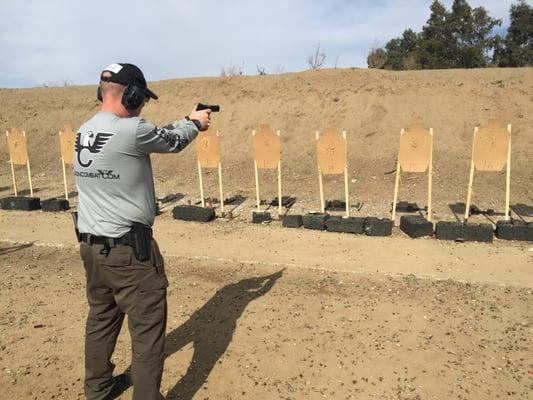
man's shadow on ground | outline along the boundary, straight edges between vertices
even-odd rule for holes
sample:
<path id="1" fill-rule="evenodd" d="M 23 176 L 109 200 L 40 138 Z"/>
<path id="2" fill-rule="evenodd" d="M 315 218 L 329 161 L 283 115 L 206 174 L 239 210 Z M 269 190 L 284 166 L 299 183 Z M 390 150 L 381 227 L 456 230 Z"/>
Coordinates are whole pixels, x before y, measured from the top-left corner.
<path id="1" fill-rule="evenodd" d="M 265 276 L 245 279 L 235 283 L 227 285 L 221 289 L 205 304 L 191 315 L 188 321 L 169 333 L 166 338 L 165 359 L 192 342 L 194 350 L 191 362 L 185 374 L 168 392 L 166 399 L 181 399 L 190 400 L 203 385 L 217 362 L 224 353 L 231 342 L 238 320 L 250 302 L 268 293 L 282 275 L 283 269 L 273 274 Z"/>
<path id="2" fill-rule="evenodd" d="M 21 250 L 28 248 L 33 246 L 33 242 L 29 243 L 21 244 L 15 244 L 9 247 L 0 247 L 0 256 L 15 252 Z"/>

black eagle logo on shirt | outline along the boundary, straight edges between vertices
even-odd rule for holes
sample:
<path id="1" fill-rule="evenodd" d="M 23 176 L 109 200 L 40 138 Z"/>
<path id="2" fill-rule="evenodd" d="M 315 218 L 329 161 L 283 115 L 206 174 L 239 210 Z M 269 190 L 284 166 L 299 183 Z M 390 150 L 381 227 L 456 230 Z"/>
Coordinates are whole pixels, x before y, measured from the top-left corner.
<path id="1" fill-rule="evenodd" d="M 81 158 L 82 150 L 88 149 L 90 154 L 96 154 L 100 153 L 105 145 L 114 134 L 112 133 L 99 132 L 95 134 L 91 130 L 82 136 L 81 132 L 78 132 L 75 145 L 75 151 L 77 154 L 77 160 L 79 164 L 83 167 L 87 168 L 92 164 L 93 160 L 89 159 L 87 162 L 83 162 Z"/>

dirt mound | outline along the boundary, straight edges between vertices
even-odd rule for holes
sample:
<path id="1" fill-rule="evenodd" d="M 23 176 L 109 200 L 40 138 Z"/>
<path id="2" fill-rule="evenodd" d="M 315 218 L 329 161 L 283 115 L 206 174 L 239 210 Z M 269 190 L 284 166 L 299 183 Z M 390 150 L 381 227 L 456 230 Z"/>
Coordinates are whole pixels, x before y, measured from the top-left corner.
<path id="1" fill-rule="evenodd" d="M 377 70 L 347 69 L 326 70 L 271 76 L 181 79 L 156 82 L 151 85 L 161 99 L 146 106 L 144 116 L 155 123 L 162 124 L 183 116 L 199 101 L 221 104 L 221 111 L 214 119 L 215 126 L 223 133 L 222 152 L 225 185 L 227 195 L 241 194 L 254 196 L 254 183 L 251 132 L 260 122 L 267 122 L 281 131 L 284 191 L 314 204 L 318 202 L 314 132 L 331 125 L 347 131 L 352 201 L 373 204 L 376 212 L 387 212 L 392 198 L 394 174 L 386 174 L 394 170 L 400 129 L 416 118 L 421 118 L 435 129 L 434 160 L 434 195 L 437 212 L 442 211 L 446 203 L 465 200 L 473 127 L 486 123 L 489 118 L 497 117 L 513 125 L 512 203 L 531 203 L 533 182 L 530 158 L 533 142 L 531 109 L 533 104 L 533 68 L 518 69 L 494 69 L 394 72 Z M 61 193 L 61 172 L 57 131 L 67 123 L 77 127 L 100 108 L 95 98 L 96 86 L 22 89 L 0 89 L 0 122 L 4 130 L 13 126 L 26 130 L 36 186 Z M 153 157 L 158 193 L 163 194 L 179 191 L 197 196 L 197 177 L 194 145 L 179 155 L 157 155 Z M 476 178 L 475 187 L 477 199 L 494 197 L 498 209 L 503 209 L 504 174 L 495 173 Z M 405 181 L 403 189 L 425 205 L 425 178 L 413 176 Z M 10 182 L 7 149 L 4 143 L 0 152 L 2 186 L 7 192 Z M 342 197 L 342 186 L 330 178 L 326 182 L 326 197 Z M 264 187 L 266 194 L 276 195 L 273 183 Z M 207 179 L 206 185 L 216 182 L 216 174 L 211 174 Z M 274 177 L 265 172 L 267 180 L 273 181 Z"/>

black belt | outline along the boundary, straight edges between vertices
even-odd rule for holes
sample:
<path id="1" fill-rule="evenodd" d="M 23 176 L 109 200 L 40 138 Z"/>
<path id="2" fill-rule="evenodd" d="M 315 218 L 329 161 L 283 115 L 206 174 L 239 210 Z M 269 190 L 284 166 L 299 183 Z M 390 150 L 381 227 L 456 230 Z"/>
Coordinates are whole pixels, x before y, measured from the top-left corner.
<path id="1" fill-rule="evenodd" d="M 127 234 L 121 237 L 117 238 L 112 238 L 100 236 L 96 236 L 91 234 L 85 233 L 80 233 L 80 241 L 86 243 L 90 245 L 95 244 L 108 245 L 113 246 L 118 244 L 121 245 L 130 245 L 129 235 Z"/>

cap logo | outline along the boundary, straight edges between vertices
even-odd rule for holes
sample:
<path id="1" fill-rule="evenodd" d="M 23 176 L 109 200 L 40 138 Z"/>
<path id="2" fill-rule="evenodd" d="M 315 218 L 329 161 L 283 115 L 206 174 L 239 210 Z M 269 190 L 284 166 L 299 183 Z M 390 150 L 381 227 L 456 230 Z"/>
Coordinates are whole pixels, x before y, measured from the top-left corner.
<path id="1" fill-rule="evenodd" d="M 110 71 L 116 74 L 124 67 L 116 63 L 113 63 L 104 69 L 104 71 Z"/>

